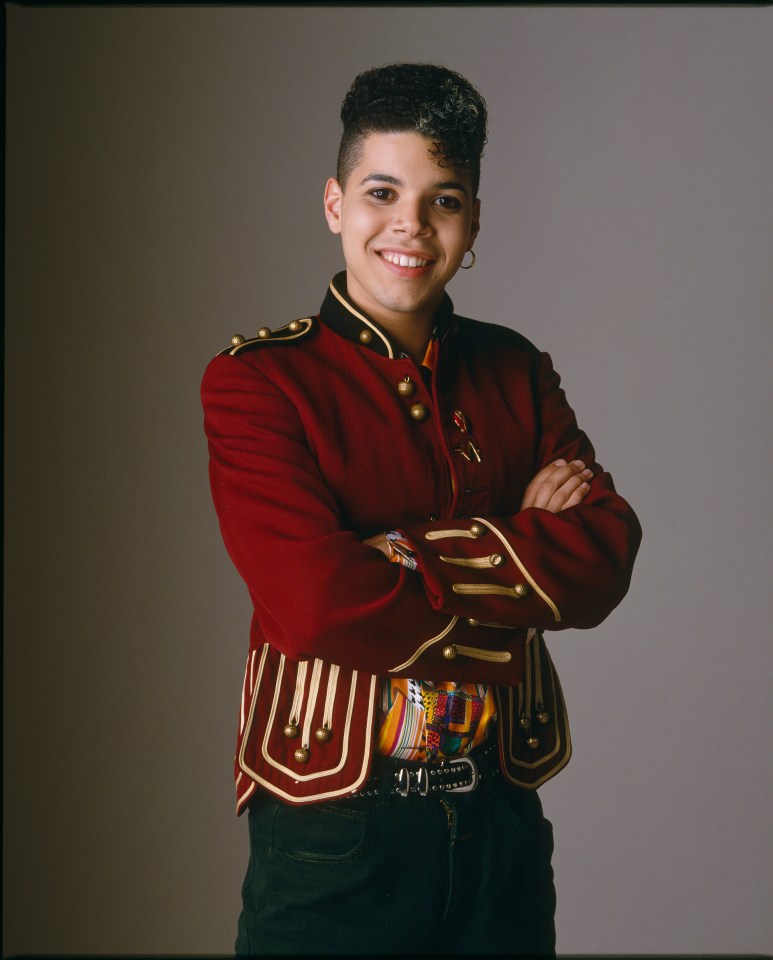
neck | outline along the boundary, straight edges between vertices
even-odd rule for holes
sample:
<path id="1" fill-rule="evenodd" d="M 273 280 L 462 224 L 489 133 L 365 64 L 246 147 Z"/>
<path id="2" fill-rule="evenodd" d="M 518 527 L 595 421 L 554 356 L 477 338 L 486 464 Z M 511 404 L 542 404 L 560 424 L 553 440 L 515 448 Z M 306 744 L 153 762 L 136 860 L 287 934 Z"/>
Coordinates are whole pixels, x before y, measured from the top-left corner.
<path id="1" fill-rule="evenodd" d="M 434 318 L 430 317 L 421 319 L 411 317 L 404 320 L 391 320 L 379 319 L 378 321 L 390 338 L 395 346 L 402 352 L 411 357 L 418 366 L 423 360 L 432 331 Z"/>

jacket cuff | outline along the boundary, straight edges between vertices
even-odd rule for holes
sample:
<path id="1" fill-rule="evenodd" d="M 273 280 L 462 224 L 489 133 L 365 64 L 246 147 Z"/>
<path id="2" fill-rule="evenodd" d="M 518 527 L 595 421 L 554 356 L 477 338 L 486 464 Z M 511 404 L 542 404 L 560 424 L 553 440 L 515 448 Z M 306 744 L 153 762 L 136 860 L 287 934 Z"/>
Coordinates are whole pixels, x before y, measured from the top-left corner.
<path id="1" fill-rule="evenodd" d="M 450 611 L 469 618 L 494 619 L 489 625 L 519 627 L 527 625 L 553 625 L 561 622 L 561 612 L 557 604 L 527 567 L 503 531 L 489 519 L 476 517 L 449 523 L 447 530 L 434 525 L 421 535 L 424 542 L 418 550 L 426 587 L 433 606 L 446 612 Z"/>

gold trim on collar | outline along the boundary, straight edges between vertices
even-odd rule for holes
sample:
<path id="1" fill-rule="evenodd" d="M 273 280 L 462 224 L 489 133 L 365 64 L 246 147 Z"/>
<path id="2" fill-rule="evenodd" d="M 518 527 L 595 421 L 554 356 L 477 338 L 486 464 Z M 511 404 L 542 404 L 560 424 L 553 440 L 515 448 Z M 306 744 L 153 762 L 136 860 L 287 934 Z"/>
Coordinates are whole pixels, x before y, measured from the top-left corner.
<path id="1" fill-rule="evenodd" d="M 352 306 L 336 289 L 332 281 L 328 287 L 338 301 L 353 315 L 367 325 L 383 342 L 387 349 L 389 358 L 394 360 L 394 353 L 391 344 L 384 334 L 366 317 Z"/>

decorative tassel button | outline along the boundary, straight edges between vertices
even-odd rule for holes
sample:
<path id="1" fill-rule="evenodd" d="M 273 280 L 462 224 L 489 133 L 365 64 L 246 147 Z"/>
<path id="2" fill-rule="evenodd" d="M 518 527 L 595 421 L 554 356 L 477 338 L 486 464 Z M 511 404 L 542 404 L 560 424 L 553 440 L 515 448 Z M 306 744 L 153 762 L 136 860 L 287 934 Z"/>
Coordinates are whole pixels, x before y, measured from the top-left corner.
<path id="1" fill-rule="evenodd" d="M 302 747 L 295 750 L 294 755 L 295 760 L 299 763 L 304 763 L 308 762 L 310 755 L 310 751 L 303 747 Z"/>

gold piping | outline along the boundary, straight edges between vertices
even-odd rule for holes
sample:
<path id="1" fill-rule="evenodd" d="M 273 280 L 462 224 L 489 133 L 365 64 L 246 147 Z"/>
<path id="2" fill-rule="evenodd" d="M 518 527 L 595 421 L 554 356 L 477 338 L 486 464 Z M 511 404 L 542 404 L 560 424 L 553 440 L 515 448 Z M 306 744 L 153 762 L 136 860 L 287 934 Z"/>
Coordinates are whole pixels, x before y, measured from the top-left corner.
<path id="1" fill-rule="evenodd" d="M 440 555 L 439 559 L 444 562 L 470 568 L 491 568 L 495 566 L 491 559 L 491 554 L 487 557 L 473 558 L 454 558 Z"/>
<path id="2" fill-rule="evenodd" d="M 254 685 L 254 674 L 255 656 L 257 651 L 254 648 L 251 653 L 250 666 L 250 683 L 249 692 L 251 696 Z"/>
<path id="3" fill-rule="evenodd" d="M 433 644 L 440 641 L 449 634 L 458 621 L 459 617 L 454 615 L 448 625 L 441 633 L 422 644 L 407 661 L 389 670 L 392 673 L 403 670 L 412 664 Z"/>
<path id="4" fill-rule="evenodd" d="M 349 736 L 358 674 L 353 670 L 351 680 L 345 725 L 342 735 L 343 751 L 339 762 L 336 767 L 309 774 L 301 774 L 296 770 L 292 770 L 275 760 L 268 752 L 268 742 L 270 733 L 275 721 L 280 693 L 280 688 L 286 660 L 282 653 L 277 674 L 272 705 L 261 747 L 262 756 L 268 764 L 287 775 L 295 782 L 309 781 L 337 773 L 344 767 L 348 756 Z M 244 752 L 247 740 L 246 735 L 240 753 L 240 767 L 252 777 L 269 788 L 273 792 L 290 799 L 299 799 L 280 790 L 275 785 L 270 784 L 244 764 Z M 313 799 L 323 799 L 329 796 L 336 796 L 351 792 L 356 786 L 351 786 L 344 790 L 303 798 L 304 802 L 309 802 Z M 374 696 L 371 695 L 366 736 L 370 736 L 372 721 Z M 250 728 L 258 696 L 254 696 L 250 713 L 249 722 Z M 373 683 L 377 678 L 373 675 L 371 681 L 371 694 L 373 694 Z"/>
<path id="5" fill-rule="evenodd" d="M 314 709 L 315 709 L 320 685 L 320 679 L 323 665 L 323 661 L 315 659 L 313 663 L 305 714 L 302 730 L 301 746 L 308 749 L 310 745 L 310 735 Z"/>
<path id="6" fill-rule="evenodd" d="M 249 790 L 237 801 L 237 814 L 254 789 L 256 783 L 260 784 L 273 794 L 295 803 L 310 803 L 345 796 L 358 789 L 366 779 L 368 772 L 370 752 L 365 749 L 360 770 L 353 782 L 337 789 L 308 796 L 299 797 L 280 788 L 262 777 L 245 764 L 244 755 L 254 715 L 258 692 L 268 651 L 268 644 L 265 643 L 261 658 L 259 672 L 248 718 L 248 729 L 242 741 L 239 757 L 239 767 L 254 780 Z M 353 709 L 357 672 L 353 671 L 344 735 L 344 750 L 341 762 L 338 767 L 330 771 L 323 771 L 314 775 L 302 776 L 294 775 L 285 768 L 279 767 L 292 775 L 292 779 L 297 781 L 339 772 L 343 766 L 348 754 L 348 737 Z M 378 676 L 370 675 L 370 694 L 364 741 L 366 745 L 371 741 L 376 700 L 375 691 Z M 275 697 L 270 720 L 274 721 L 276 702 L 276 693 L 284 665 L 284 655 L 280 659 L 280 668 L 275 687 Z M 280 766 L 266 757 L 264 738 L 263 755 L 274 766 Z"/>
<path id="7" fill-rule="evenodd" d="M 247 790 L 239 797 L 237 797 L 237 806 L 236 808 L 237 814 L 239 813 L 241 808 L 250 796 L 255 790 L 256 784 L 254 781 L 250 781 L 250 784 Z"/>
<path id="8" fill-rule="evenodd" d="M 480 595 L 498 595 L 518 599 L 523 599 L 522 587 L 519 585 L 512 587 L 507 587 L 496 584 L 473 584 L 459 583 L 451 585 L 453 590 L 457 594 Z"/>
<path id="9" fill-rule="evenodd" d="M 425 532 L 425 539 L 432 540 L 443 539 L 453 537 L 465 537 L 473 539 L 477 539 L 479 535 L 467 529 L 451 529 L 447 530 L 433 530 Z"/>
<path id="10" fill-rule="evenodd" d="M 379 336 L 387 348 L 389 358 L 394 360 L 394 354 L 390 343 L 381 331 L 369 320 L 362 314 L 351 306 L 339 293 L 331 282 L 330 289 L 334 295 L 345 308 L 364 323 Z"/>
<path id="11" fill-rule="evenodd" d="M 534 660 L 534 702 L 536 711 L 544 709 L 542 683 L 542 668 L 540 652 L 538 643 L 532 645 Z"/>
<path id="12" fill-rule="evenodd" d="M 300 714 L 308 665 L 308 661 L 299 661 L 296 676 L 296 683 L 293 701 L 292 702 L 290 715 L 288 719 L 288 724 L 297 724 L 300 719 Z"/>
<path id="13" fill-rule="evenodd" d="M 561 615 L 557 606 L 537 583 L 525 567 L 509 543 L 497 528 L 488 521 L 481 518 L 472 518 L 477 522 L 483 524 L 491 530 L 500 540 L 521 571 L 523 575 L 535 591 L 551 609 L 556 622 L 561 622 Z"/>
<path id="14" fill-rule="evenodd" d="M 512 654 L 507 651 L 496 651 L 462 645 L 454 644 L 454 648 L 458 654 L 485 661 L 502 663 L 509 662 L 512 658 Z"/>
<path id="15" fill-rule="evenodd" d="M 305 325 L 302 329 L 294 333 L 289 333 L 285 335 L 281 332 L 289 329 L 289 324 L 272 332 L 271 337 L 254 337 L 246 340 L 242 343 L 228 350 L 229 356 L 235 356 L 247 346 L 259 342 L 271 343 L 272 342 L 287 342 L 305 336 L 310 330 L 313 325 L 312 319 L 307 317 L 293 322 L 297 322 Z"/>
<path id="16" fill-rule="evenodd" d="M 548 754 L 533 762 L 521 761 L 512 754 L 511 743 L 507 743 L 508 756 L 509 760 L 513 765 L 531 769 L 538 767 L 550 760 L 562 748 L 561 733 L 561 727 L 556 719 L 556 741 L 555 748 Z M 529 789 L 535 789 L 553 776 L 568 763 L 571 756 L 571 740 L 568 722 L 564 723 L 563 728 L 566 739 L 566 757 L 559 767 L 553 767 L 544 778 L 529 784 Z M 510 736 L 512 737 L 515 731 L 513 713 L 513 692 L 511 687 L 506 691 L 508 699 L 508 706 L 510 718 Z M 500 694 L 502 689 L 497 689 Z"/>
<path id="17" fill-rule="evenodd" d="M 524 666 L 524 678 L 523 683 L 525 692 L 523 713 L 530 721 L 532 713 L 532 663 L 530 649 L 525 649 Z"/>
<path id="18" fill-rule="evenodd" d="M 338 665 L 332 664 L 330 667 L 322 722 L 324 728 L 329 729 L 332 727 L 332 720 L 334 703 L 338 677 L 340 669 Z"/>

